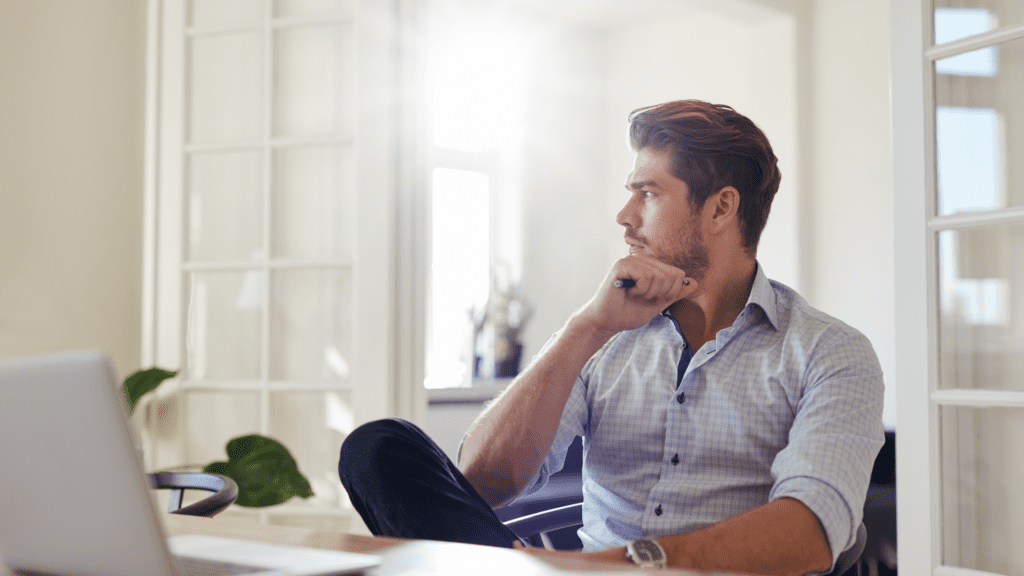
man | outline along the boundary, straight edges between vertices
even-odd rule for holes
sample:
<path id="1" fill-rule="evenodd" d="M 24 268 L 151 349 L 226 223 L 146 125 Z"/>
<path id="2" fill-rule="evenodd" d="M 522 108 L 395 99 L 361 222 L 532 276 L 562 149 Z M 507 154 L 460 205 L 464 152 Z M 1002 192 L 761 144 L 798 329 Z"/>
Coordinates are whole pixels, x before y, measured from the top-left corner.
<path id="1" fill-rule="evenodd" d="M 568 445 L 577 434 L 584 437 L 584 553 L 625 562 L 642 547 L 664 555 L 671 567 L 767 574 L 799 574 L 829 570 L 840 553 L 853 544 L 875 455 L 883 443 L 881 419 L 883 386 L 878 360 L 863 334 L 812 308 L 790 288 L 768 280 L 756 260 L 756 248 L 781 178 L 768 139 L 751 121 L 728 107 L 690 100 L 643 108 L 630 115 L 630 137 L 637 159 L 625 185 L 629 196 L 616 221 L 623 227 L 630 254 L 617 261 L 590 302 L 573 315 L 527 369 L 482 413 L 463 439 L 457 472 L 450 463 L 424 465 L 423 453 L 440 452 L 402 423 L 352 434 L 343 449 L 342 476 L 357 508 L 374 532 L 519 546 L 486 516 L 488 511 L 540 486 L 561 467 Z M 391 518 L 431 515 L 435 521 L 409 534 Z M 405 494 L 402 514 L 390 509 L 395 494 Z M 424 444 L 418 456 L 405 456 L 408 444 Z M 433 532 L 439 523 L 455 529 L 445 534 Z M 460 538 L 461 532 L 487 535 L 480 538 Z M 386 485 L 378 494 L 364 485 Z"/>

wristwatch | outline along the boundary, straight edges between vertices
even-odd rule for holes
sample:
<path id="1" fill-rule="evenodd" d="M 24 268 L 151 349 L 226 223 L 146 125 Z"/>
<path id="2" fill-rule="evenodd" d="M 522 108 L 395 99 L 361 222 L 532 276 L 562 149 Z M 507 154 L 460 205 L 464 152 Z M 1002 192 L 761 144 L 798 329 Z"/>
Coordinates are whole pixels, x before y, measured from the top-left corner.
<path id="1" fill-rule="evenodd" d="M 642 568 L 655 569 L 665 569 L 667 566 L 667 560 L 663 548 L 655 541 L 647 539 L 641 539 L 627 542 L 627 548 L 626 552 L 627 558 Z"/>

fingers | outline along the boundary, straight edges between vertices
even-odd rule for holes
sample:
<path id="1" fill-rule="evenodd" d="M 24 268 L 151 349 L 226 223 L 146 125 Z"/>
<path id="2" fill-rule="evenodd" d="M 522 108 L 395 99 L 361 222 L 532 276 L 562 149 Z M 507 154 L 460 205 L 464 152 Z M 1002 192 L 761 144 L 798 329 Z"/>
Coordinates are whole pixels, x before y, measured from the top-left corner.
<path id="1" fill-rule="evenodd" d="M 628 298 L 637 298 L 645 300 L 653 304 L 657 303 L 667 305 L 675 302 L 693 293 L 697 288 L 696 280 L 687 276 L 685 272 L 675 267 L 652 258 L 639 255 L 630 255 L 617 262 L 615 267 L 616 277 L 623 282 L 621 289 L 626 289 Z"/>
<path id="2" fill-rule="evenodd" d="M 698 288 L 696 280 L 687 276 L 685 272 L 673 266 L 644 255 L 631 255 L 620 259 L 610 271 L 603 284 L 594 297 L 580 312 L 581 317 L 590 323 L 597 333 L 608 335 L 642 326 L 655 316 L 676 302 L 692 295 Z M 621 287 L 616 287 L 617 281 L 621 281 Z"/>

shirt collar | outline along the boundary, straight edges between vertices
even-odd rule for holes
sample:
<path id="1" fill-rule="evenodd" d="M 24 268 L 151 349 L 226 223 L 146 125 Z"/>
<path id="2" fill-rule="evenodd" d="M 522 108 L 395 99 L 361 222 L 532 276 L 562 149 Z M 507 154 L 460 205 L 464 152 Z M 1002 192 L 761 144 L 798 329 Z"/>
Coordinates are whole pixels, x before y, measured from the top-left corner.
<path id="1" fill-rule="evenodd" d="M 745 306 L 745 310 L 754 306 L 760 307 L 769 321 L 775 329 L 778 329 L 776 298 L 775 292 L 760 263 L 757 264 L 754 280 L 750 295 Z"/>
<path id="2" fill-rule="evenodd" d="M 750 295 L 744 307 L 745 310 L 754 306 L 760 307 L 764 312 L 769 321 L 776 330 L 778 329 L 776 300 L 775 291 L 763 270 L 762 266 L 758 262 L 756 268 L 754 281 Z M 674 320 L 669 312 L 669 307 L 661 312 L 661 316 Z"/>

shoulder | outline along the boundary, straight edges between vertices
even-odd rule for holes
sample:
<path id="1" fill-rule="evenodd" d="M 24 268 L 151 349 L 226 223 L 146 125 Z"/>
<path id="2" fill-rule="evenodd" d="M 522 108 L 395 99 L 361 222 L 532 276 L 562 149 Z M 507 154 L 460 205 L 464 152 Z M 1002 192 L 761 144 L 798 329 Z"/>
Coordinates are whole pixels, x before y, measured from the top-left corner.
<path id="1" fill-rule="evenodd" d="M 812 334 L 831 334 L 838 338 L 846 337 L 855 338 L 864 338 L 863 334 L 858 330 L 845 322 L 818 309 L 809 304 L 805 298 L 793 289 L 775 280 L 769 281 L 776 296 L 776 306 L 780 325 L 779 328 L 789 331 L 795 330 Z"/>
<path id="2" fill-rule="evenodd" d="M 804 355 L 808 361 L 815 359 L 822 361 L 835 362 L 851 361 L 865 363 L 876 368 L 878 364 L 877 357 L 870 342 L 862 332 L 845 322 L 810 305 L 805 298 L 791 288 L 772 279 L 771 284 L 776 297 L 777 326 L 789 346 Z"/>

